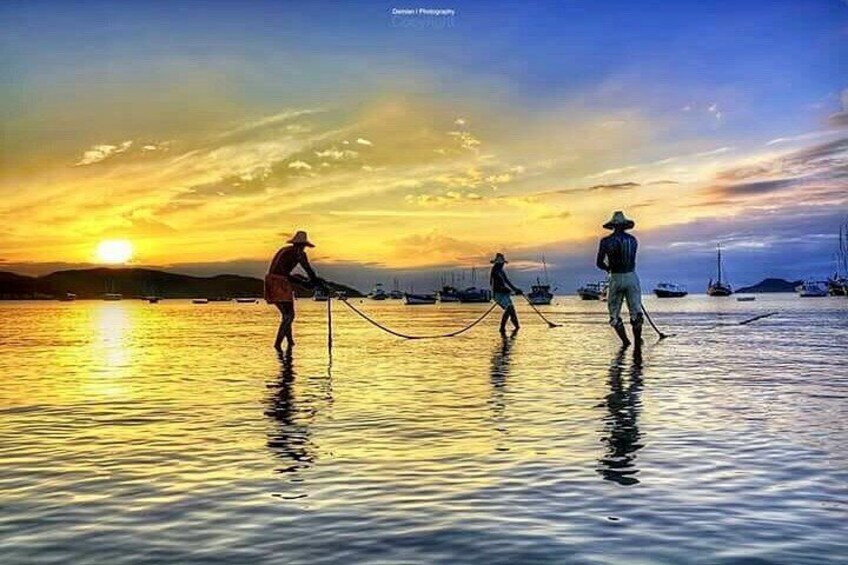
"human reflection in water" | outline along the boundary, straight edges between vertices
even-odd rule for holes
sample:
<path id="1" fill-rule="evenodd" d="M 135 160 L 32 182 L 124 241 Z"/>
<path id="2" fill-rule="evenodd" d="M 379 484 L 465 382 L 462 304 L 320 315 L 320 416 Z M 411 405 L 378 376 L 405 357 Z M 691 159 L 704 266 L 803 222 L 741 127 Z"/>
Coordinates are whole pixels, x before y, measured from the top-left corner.
<path id="1" fill-rule="evenodd" d="M 506 405 L 504 393 L 510 371 L 511 357 L 511 350 L 517 333 L 516 329 L 509 335 L 502 334 L 501 339 L 496 346 L 491 357 L 490 372 L 490 380 L 492 388 L 492 396 L 490 402 L 493 412 L 493 417 L 498 431 L 503 434 L 507 434 L 504 424 L 504 413 Z"/>
<path id="2" fill-rule="evenodd" d="M 606 408 L 607 412 L 603 418 L 604 425 L 602 442 L 606 444 L 606 452 L 599 460 L 598 472 L 606 480 L 610 480 L 622 485 L 634 485 L 640 482 L 635 476 L 639 472 L 635 465 L 637 451 L 643 447 L 638 421 L 641 410 L 641 402 L 640 395 L 643 384 L 642 373 L 642 355 L 639 349 L 634 350 L 632 362 L 628 371 L 626 387 L 624 381 L 626 345 L 612 361 L 608 374 L 608 384 L 610 392 L 600 406 Z"/>
<path id="3" fill-rule="evenodd" d="M 273 421 L 274 425 L 269 429 L 267 444 L 269 448 L 284 464 L 275 470 L 280 473 L 294 473 L 310 467 L 315 460 L 315 450 L 311 440 L 310 424 L 314 418 L 316 411 L 314 404 L 310 403 L 308 396 L 300 401 L 296 398 L 294 387 L 296 375 L 292 354 L 279 354 L 281 368 L 277 380 L 268 386 L 272 391 L 268 399 L 265 415 Z"/>

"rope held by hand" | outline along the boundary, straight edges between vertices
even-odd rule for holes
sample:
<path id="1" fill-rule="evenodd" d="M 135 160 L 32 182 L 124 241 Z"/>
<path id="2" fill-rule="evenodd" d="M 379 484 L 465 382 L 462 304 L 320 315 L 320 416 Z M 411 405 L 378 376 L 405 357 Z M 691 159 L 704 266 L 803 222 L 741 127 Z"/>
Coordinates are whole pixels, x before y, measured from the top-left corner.
<path id="1" fill-rule="evenodd" d="M 347 299 L 341 298 L 339 300 L 355 313 L 376 327 L 389 334 L 408 340 L 431 339 L 448 338 L 457 336 L 473 328 L 481 322 L 493 311 L 497 304 L 492 304 L 486 312 L 470 324 L 458 330 L 443 334 L 428 335 L 418 336 L 405 334 L 391 329 L 385 326 L 373 319 L 353 305 L 349 303 Z"/>

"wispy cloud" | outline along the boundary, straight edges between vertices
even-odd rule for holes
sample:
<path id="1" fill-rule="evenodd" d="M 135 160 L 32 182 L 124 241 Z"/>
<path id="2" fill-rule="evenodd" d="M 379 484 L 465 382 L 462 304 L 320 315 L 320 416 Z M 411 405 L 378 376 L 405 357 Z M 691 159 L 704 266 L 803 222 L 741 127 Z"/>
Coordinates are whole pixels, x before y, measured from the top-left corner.
<path id="1" fill-rule="evenodd" d="M 118 155 L 127 151 L 133 144 L 133 140 L 128 140 L 116 145 L 107 145 L 109 144 L 95 145 L 90 149 L 85 151 L 75 166 L 83 166 L 90 165 L 101 162 L 111 157 Z"/>

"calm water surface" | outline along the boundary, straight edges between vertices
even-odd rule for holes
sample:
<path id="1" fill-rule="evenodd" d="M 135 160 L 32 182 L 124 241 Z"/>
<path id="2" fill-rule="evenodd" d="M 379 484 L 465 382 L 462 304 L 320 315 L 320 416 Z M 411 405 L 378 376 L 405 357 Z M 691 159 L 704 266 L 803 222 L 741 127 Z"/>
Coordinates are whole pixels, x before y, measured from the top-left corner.
<path id="1" fill-rule="evenodd" d="M 765 296 L 752 303 L 697 297 L 645 302 L 657 323 L 677 337 L 657 343 L 651 335 L 641 358 L 618 348 L 600 305 L 562 297 L 544 311 L 566 326 L 549 330 L 524 307 L 519 309 L 524 327 L 515 338 L 501 339 L 494 317 L 457 339 L 407 342 L 386 336 L 335 304 L 335 348 L 328 364 L 324 304 L 299 301 L 298 346 L 292 359 L 281 362 L 270 348 L 278 316 L 268 305 L 117 302 L 0 303 L 0 539 L 5 563 L 279 562 L 284 563 L 432 562 L 453 563 L 823 563 L 848 561 L 848 300 Z M 407 307 L 397 303 L 356 302 L 391 327 L 422 333 L 457 327 L 479 315 L 485 305 Z M 736 322 L 774 309 L 780 314 L 743 327 Z"/>

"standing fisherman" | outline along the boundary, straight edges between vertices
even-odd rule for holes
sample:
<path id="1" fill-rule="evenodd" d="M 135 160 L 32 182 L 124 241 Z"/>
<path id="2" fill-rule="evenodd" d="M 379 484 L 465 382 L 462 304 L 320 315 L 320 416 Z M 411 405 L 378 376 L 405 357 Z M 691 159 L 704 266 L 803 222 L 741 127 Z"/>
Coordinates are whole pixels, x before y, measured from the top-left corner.
<path id="1" fill-rule="evenodd" d="M 295 310 L 294 306 L 295 296 L 293 281 L 306 282 L 302 277 L 291 273 L 299 264 L 309 277 L 309 283 L 314 286 L 325 286 L 324 281 L 316 276 L 308 260 L 306 253 L 306 247 L 315 247 L 308 239 L 306 232 L 298 231 L 287 243 L 291 244 L 280 249 L 275 255 L 269 267 L 269 271 L 265 278 L 264 294 L 267 302 L 276 306 L 281 314 L 281 320 L 273 347 L 281 352 L 283 339 L 288 339 L 287 350 L 291 351 L 295 344 L 292 333 L 292 328 L 295 317 Z"/>
<path id="2" fill-rule="evenodd" d="M 625 347 L 630 345 L 621 316 L 622 301 L 626 299 L 636 347 L 640 349 L 642 341 L 643 309 L 642 311 L 640 282 L 635 270 L 635 266 L 638 243 L 636 238 L 625 231 L 635 227 L 635 222 L 626 218 L 622 211 L 616 211 L 608 222 L 603 225 L 604 228 L 614 230 L 612 234 L 601 239 L 596 262 L 597 268 L 609 272 L 609 284 L 607 302 L 610 318 L 610 324 L 614 329 Z"/>
<path id="3" fill-rule="evenodd" d="M 507 320 L 511 320 L 515 332 L 520 328 L 515 308 L 511 299 L 511 291 L 519 295 L 523 294 L 522 290 L 513 285 L 505 273 L 504 266 L 507 262 L 502 253 L 497 253 L 491 263 L 493 264 L 490 275 L 490 280 L 494 301 L 504 309 L 500 325 L 500 334 L 506 334 L 506 326 Z"/>

